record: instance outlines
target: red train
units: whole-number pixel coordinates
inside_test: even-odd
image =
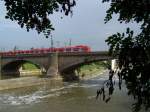
[[[41,54],[55,52],[91,52],[91,48],[89,46],[83,45],[79,45],[77,46],[66,47],[56,48],[42,48],[38,49],[24,50],[18,50],[14,51],[0,52],[1,57],[2,56],[13,56],[21,54]]]

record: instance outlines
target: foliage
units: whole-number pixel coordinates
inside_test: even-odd
[[[150,55],[150,8],[149,10],[150,4],[150,0],[103,0],[103,2],[110,2],[110,7],[107,11],[107,14],[105,20],[106,23],[110,20],[112,19],[112,15],[115,14],[119,14],[118,21],[127,23],[135,21],[136,23],[140,23],[141,27],[141,32],[138,33],[140,34],[134,35],[134,31],[130,30],[128,27],[125,33],[118,33],[114,34],[107,39],[106,41],[107,43],[110,47],[110,51],[111,55],[118,57],[119,61],[119,72],[117,73],[119,77],[119,85],[121,89],[121,84],[122,80],[125,80],[125,83],[128,89],[128,94],[133,96],[136,102],[133,105],[133,111],[137,112],[142,108],[140,107],[145,107],[145,110],[148,110],[150,107]],[[113,82],[112,78],[113,74],[112,74],[107,82],[108,87],[112,90],[113,90]],[[104,95],[104,91],[97,91],[103,93]],[[113,93],[113,91],[110,92]]]
[[[88,76],[94,75],[101,72],[106,69],[107,69],[108,65],[108,62],[100,61],[96,62],[94,62],[84,65],[83,65],[77,69],[78,75],[82,75],[81,76],[83,75]]]
[[[33,64],[30,63],[26,63],[22,65],[24,71],[25,70],[34,70],[38,69],[37,66],[36,66]]]
[[[106,41],[110,47],[110,53],[113,55],[118,57],[119,61],[119,67],[120,71],[118,72],[120,89],[121,85],[122,79],[124,79],[128,89],[128,94],[134,96],[135,100],[137,101],[134,105],[134,111],[139,111],[142,105],[144,106],[146,110],[150,107],[150,74],[149,76],[150,70],[150,14],[150,0],[102,0],[102,2],[110,2],[110,7],[107,11],[107,14],[105,19],[105,23],[111,20],[113,14],[119,14],[118,21],[127,23],[132,22],[140,23],[141,27],[141,31],[138,35],[134,36],[134,32],[128,28],[125,33],[118,33],[113,35],[109,37]],[[13,21],[17,21],[21,28],[25,27],[28,31],[32,29],[36,29],[38,33],[42,32],[48,37],[53,29],[52,24],[48,16],[53,13],[58,11],[63,12],[67,15],[72,14],[72,7],[76,5],[75,0],[0,0],[5,2],[6,10],[7,12],[5,17]],[[110,77],[106,84],[109,88],[110,93],[109,94],[110,96],[113,92],[113,71],[110,72]],[[104,88],[97,92],[102,94],[106,102],[111,98],[105,99]]]
[[[30,29],[34,29],[39,33],[44,33],[47,38],[50,34],[52,30],[54,30],[54,28],[52,26],[52,24],[49,18],[49,15],[54,13],[55,12],[59,12],[57,11],[64,12],[66,16],[67,15],[72,14],[72,7],[76,5],[75,0],[1,0],[5,2],[6,11],[7,11],[5,18],[13,21],[17,21],[17,23],[22,27],[20,28],[26,27],[27,31],[32,30]]]

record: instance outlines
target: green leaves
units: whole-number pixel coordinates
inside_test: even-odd
[[[44,33],[45,36],[48,37],[54,29],[50,20],[49,17],[50,14],[54,14],[53,13],[58,11],[63,12],[66,14],[64,15],[68,15],[72,13],[72,7],[74,7],[76,5],[75,0],[3,0],[5,3],[6,8],[7,12],[5,18],[10,20],[15,21],[19,24],[21,28],[25,27],[29,32],[31,29],[35,29],[38,33]]]
[[[134,42],[133,35],[133,31],[132,31],[128,28],[127,27],[126,34],[124,33],[120,34],[122,33],[117,33],[110,36],[108,38],[106,41],[110,49],[109,49],[111,54],[114,56],[118,56],[116,55],[120,54],[120,50],[123,49],[131,48],[133,45],[133,40]]]
[[[108,9],[106,13],[107,13],[105,20],[106,24],[109,20],[111,20],[113,14],[119,14],[118,21],[122,22],[129,23],[130,21],[134,21],[138,23],[140,23],[140,22],[144,25],[146,23],[148,23],[148,21],[150,18],[149,16],[150,12],[149,8],[150,6],[150,1],[148,0],[102,0],[102,2],[110,2],[110,4],[111,4],[109,9]]]
[[[111,2],[111,7],[107,10],[107,14],[105,20],[106,23],[111,19],[113,14],[119,14],[118,20],[121,24],[122,22],[129,23],[130,21],[134,21],[137,23],[141,23],[141,30],[137,36],[134,36],[134,32],[128,28],[127,28],[125,33],[117,33],[110,36],[106,41],[109,46],[110,50],[109,48],[111,54],[118,57],[119,61],[119,66],[120,72],[118,72],[119,80],[119,87],[121,88],[122,77],[125,81],[125,83],[128,89],[128,95],[132,95],[136,101],[133,105],[133,112],[138,112],[143,106],[147,111],[150,107],[150,74],[150,44],[150,11],[148,7],[150,7],[150,1],[148,0],[103,0],[103,2]]]

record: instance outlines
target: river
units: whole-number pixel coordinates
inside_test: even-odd
[[[54,89],[48,85],[37,86],[24,88],[15,89],[2,91],[0,93],[0,112],[131,112],[131,106],[133,102],[134,101],[130,98],[132,97],[127,96],[125,87],[120,91],[117,86],[111,100],[107,103],[103,102],[100,98],[96,101],[96,92],[101,86],[103,82],[107,77],[106,73],[94,78],[78,82],[70,83],[66,82],[65,81],[63,85],[56,84]]]

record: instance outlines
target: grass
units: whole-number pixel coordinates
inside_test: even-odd
[[[77,74],[78,72],[79,77],[90,76],[97,74],[104,71],[104,70],[108,68],[109,64],[110,63],[105,61],[101,61],[99,62],[94,62],[90,64],[81,66],[81,67],[76,70]]]
[[[28,63],[24,63],[26,64],[23,64],[22,68],[23,66],[23,70],[34,70],[38,69],[37,66],[33,65],[35,64]]]

